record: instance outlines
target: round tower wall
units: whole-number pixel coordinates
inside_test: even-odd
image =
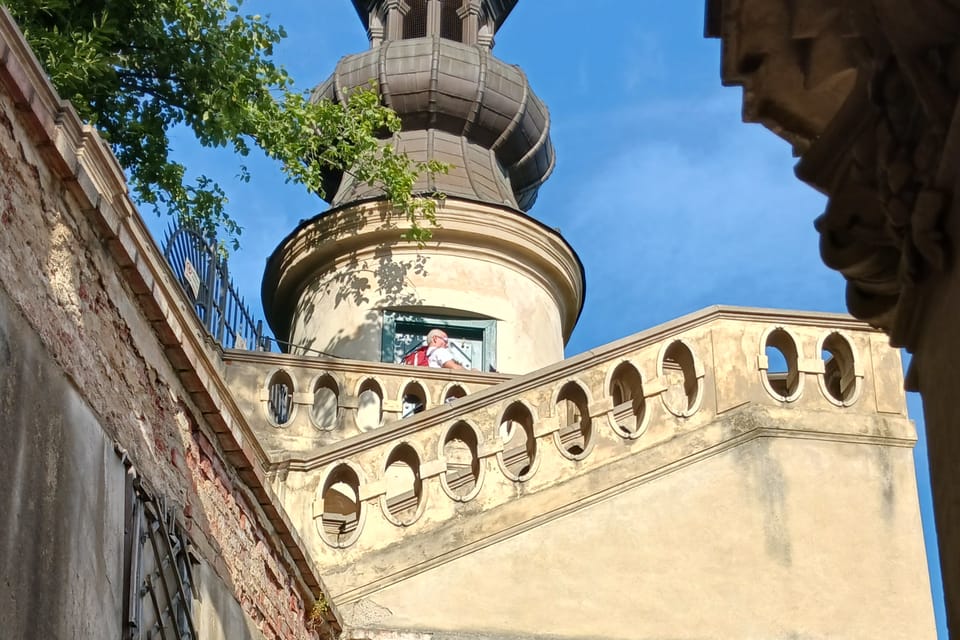
[[[265,307],[276,334],[291,343],[291,351],[310,355],[308,349],[354,359],[380,362],[384,353],[385,317],[389,312],[481,324],[484,319],[492,330],[483,345],[494,353],[491,364],[500,372],[521,374],[563,359],[563,350],[583,303],[583,269],[571,248],[557,233],[514,211],[449,199],[439,213],[433,240],[424,247],[399,239],[402,231],[387,218],[388,208],[384,203],[369,203],[333,211],[301,226],[278,249],[270,261],[264,283]]]

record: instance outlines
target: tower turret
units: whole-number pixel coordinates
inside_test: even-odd
[[[377,86],[385,104],[398,112],[404,126],[390,142],[416,160],[438,160],[451,166],[450,173],[423,179],[416,190],[447,195],[432,242],[422,251],[399,240],[397,229],[386,224],[388,208],[377,188],[355,181],[350,174],[332,170],[324,180],[332,210],[299,226],[270,257],[262,291],[268,318],[278,337],[293,344],[360,359],[393,361],[432,326],[444,326],[473,368],[524,372],[560,359],[583,302],[583,270],[572,248],[557,234],[525,215],[554,166],[555,154],[549,135],[549,114],[520,69],[492,56],[493,37],[518,0],[353,0],[372,44],[368,51],[342,58],[331,77],[315,89],[313,99],[343,100],[355,88]]]

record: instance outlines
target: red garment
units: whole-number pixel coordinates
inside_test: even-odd
[[[417,366],[429,366],[427,351],[428,347],[424,345],[407,354],[402,360],[402,363],[406,365]]]

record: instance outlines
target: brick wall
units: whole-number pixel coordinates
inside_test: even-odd
[[[283,529],[284,515],[272,509],[270,488],[264,486],[256,459],[235,436],[236,416],[229,416],[230,400],[216,397],[217,353],[198,338],[199,324],[193,323],[185,300],[177,295],[153,243],[128,232],[142,227],[127,199],[113,159],[90,161],[104,150],[95,133],[70,126],[76,115],[65,105],[50,113],[49,87],[3,13],[0,20],[0,172],[0,285],[97,420],[106,437],[123,447],[151,491],[176,506],[197,549],[267,638],[312,638],[316,634],[307,629],[306,611],[321,592],[317,578],[306,572],[289,533]],[[123,226],[110,225],[106,211],[126,213]],[[197,345],[186,359],[172,338]],[[113,193],[105,192],[102,185],[119,185]],[[21,394],[7,402],[27,401]],[[197,399],[210,399],[203,407]]]

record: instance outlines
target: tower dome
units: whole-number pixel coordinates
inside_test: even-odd
[[[455,196],[529,211],[535,202],[538,190],[554,168],[555,154],[549,135],[549,113],[543,102],[534,94],[521,68],[498,61],[483,44],[469,45],[436,36],[394,41],[387,40],[367,52],[342,58],[332,76],[314,90],[313,98],[341,101],[355,89],[377,86],[385,104],[398,113],[404,126],[393,141],[396,147],[417,161],[437,160],[452,166],[450,173],[436,176],[432,184],[422,183],[419,187]],[[331,172],[326,182],[333,206],[377,195],[375,188],[343,177],[342,172]]]
[[[420,192],[440,192],[446,195],[431,242],[423,249],[403,240],[391,221],[390,207],[377,187],[356,181],[350,173],[330,169],[323,183],[333,209],[298,226],[279,246],[268,262],[262,289],[266,316],[278,338],[291,344],[293,350],[318,350],[349,358],[394,362],[432,327],[443,327],[463,352],[469,368],[519,374],[559,361],[582,307],[584,292],[583,268],[574,251],[558,233],[526,215],[554,166],[555,154],[549,135],[549,113],[520,68],[492,56],[493,36],[518,0],[353,0],[370,38],[371,50],[340,59],[332,76],[314,89],[312,100],[346,101],[354,89],[376,87],[384,103],[398,113],[403,127],[389,142],[415,161],[437,160],[451,166],[449,173],[426,178],[413,188]]]

